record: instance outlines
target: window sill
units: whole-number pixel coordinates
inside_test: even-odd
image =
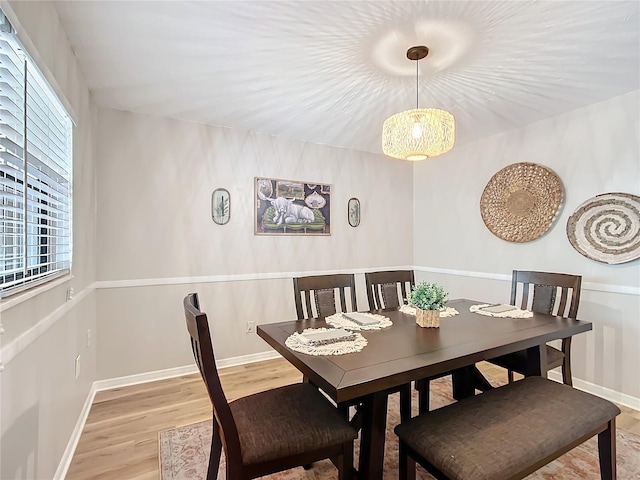
[[[7,310],[13,307],[43,293],[67,282],[68,282],[74,278],[72,273],[68,272],[60,276],[49,280],[39,285],[33,286],[30,288],[21,292],[17,292],[0,300],[0,312]]]

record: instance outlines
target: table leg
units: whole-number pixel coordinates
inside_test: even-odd
[[[430,392],[430,380],[428,379],[415,380],[415,388],[418,392],[419,409],[419,413],[424,413],[429,412]]]
[[[536,346],[526,349],[526,361],[525,376],[540,376],[547,377],[547,349],[546,344]]]
[[[452,392],[454,400],[459,400],[475,395],[475,390],[468,369],[462,368],[452,371]]]
[[[452,386],[454,399],[459,400],[475,395],[475,389],[479,390],[483,392],[492,389],[493,387],[482,374],[474,364],[469,366],[454,370],[452,373]]]
[[[386,393],[377,393],[365,397],[362,406],[362,424],[359,463],[359,471],[358,478],[370,480],[382,480],[384,461],[384,454],[388,398]]]
[[[472,376],[469,369],[465,368],[460,368],[452,371],[452,392],[454,400],[460,400],[475,395],[475,388]]]

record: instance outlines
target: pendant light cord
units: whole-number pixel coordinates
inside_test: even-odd
[[[419,93],[418,72],[418,60],[416,60],[416,109],[420,108],[419,107],[418,98]]]

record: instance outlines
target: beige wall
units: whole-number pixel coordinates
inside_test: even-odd
[[[192,364],[180,305],[184,294],[195,289],[201,293],[203,307],[216,322],[214,332],[219,359],[270,350],[257,336],[243,333],[247,318],[260,323],[295,318],[291,277],[300,274],[330,271],[351,271],[412,264],[412,164],[375,155],[223,128],[104,109],[98,111],[98,278],[98,378],[102,379]],[[259,176],[332,184],[331,236],[255,236],[253,227],[254,179]],[[231,195],[231,221],[225,226],[216,225],[211,218],[211,194],[219,186],[228,189]],[[359,197],[362,208],[362,222],[356,229],[347,225],[347,204],[349,197]],[[359,273],[359,302],[366,308],[364,283]]]
[[[95,377],[95,345],[86,346],[86,330],[95,331],[95,298],[93,291],[95,280],[95,219],[96,197],[93,135],[96,111],[91,105],[89,93],[52,4],[36,2],[4,2],[0,5],[14,25],[22,42],[66,105],[75,122],[74,134],[73,196],[73,235],[74,249],[72,276],[51,289],[39,288],[29,294],[11,297],[1,305],[1,319],[6,331],[1,338],[4,369],[0,375],[1,413],[0,478],[53,478]],[[80,377],[75,379],[74,362],[77,355],[81,355]],[[65,300],[68,287],[74,288],[76,297],[70,301]]]
[[[594,332],[577,336],[574,343],[574,377],[640,399],[640,377],[637,372],[640,356],[637,346],[640,342],[640,261],[619,265],[607,265],[587,259],[573,249],[566,236],[567,219],[581,203],[598,194],[612,192],[640,193],[640,92],[636,91],[616,98],[470,144],[457,147],[448,154],[433,160],[417,164],[414,175],[414,264],[423,270],[421,278],[441,281],[449,287],[454,298],[464,296],[491,301],[508,301],[510,291],[509,282],[500,279],[509,277],[513,269],[553,271],[583,275],[583,292],[578,318],[594,322]],[[505,166],[519,162],[534,162],[551,168],[563,181],[565,192],[564,206],[554,225],[545,235],[531,242],[520,244],[503,241],[488,230],[482,221],[479,204],[482,191],[492,175]],[[498,280],[486,279],[497,275]]]

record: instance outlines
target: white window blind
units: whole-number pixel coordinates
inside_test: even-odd
[[[72,252],[71,222],[72,206],[71,176],[72,164],[72,122],[64,108],[43,76],[21,46],[5,16],[0,12],[0,266],[0,291],[2,296],[70,271]]]

